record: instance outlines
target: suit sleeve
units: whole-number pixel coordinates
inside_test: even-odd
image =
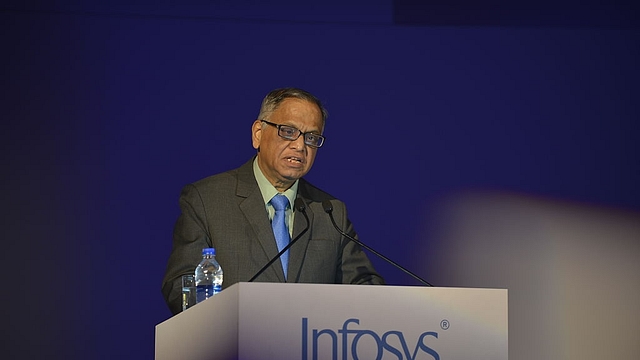
[[[206,232],[206,217],[202,199],[196,187],[192,185],[188,185],[183,188],[179,200],[181,213],[175,225],[173,235],[173,245],[163,280],[162,291],[164,298],[169,308],[174,315],[182,311],[182,305],[181,301],[182,293],[181,276],[187,274],[193,274],[196,267],[202,257],[201,253],[203,248],[212,247],[210,237]]]

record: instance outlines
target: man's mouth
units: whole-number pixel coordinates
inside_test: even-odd
[[[302,159],[297,157],[287,157],[286,160],[291,163],[298,164],[302,164]]]

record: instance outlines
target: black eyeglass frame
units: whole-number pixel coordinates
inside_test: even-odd
[[[300,130],[292,126],[288,125],[272,123],[272,122],[262,119],[259,120],[277,128],[279,136],[287,140],[294,141],[298,139],[302,135],[304,135],[303,139],[305,144],[315,148],[319,148],[323,145],[326,138],[322,135],[316,133],[308,132],[304,133]],[[297,131],[297,136],[293,137],[288,136],[283,134],[282,128],[292,129]],[[319,144],[317,146],[316,144],[307,142],[307,135],[311,135],[319,140]]]

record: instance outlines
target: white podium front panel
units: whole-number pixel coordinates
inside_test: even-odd
[[[484,359],[499,360],[508,358],[507,289],[482,289],[341,285],[261,283],[241,283],[236,284],[210,299],[158,325],[156,329],[156,359],[330,359]]]

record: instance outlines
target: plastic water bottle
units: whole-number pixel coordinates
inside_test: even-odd
[[[214,248],[204,248],[202,251],[203,259],[198,265],[195,270],[196,296],[196,302],[199,303],[213,296],[221,291],[223,279],[223,271],[220,265],[215,258],[216,252]]]

